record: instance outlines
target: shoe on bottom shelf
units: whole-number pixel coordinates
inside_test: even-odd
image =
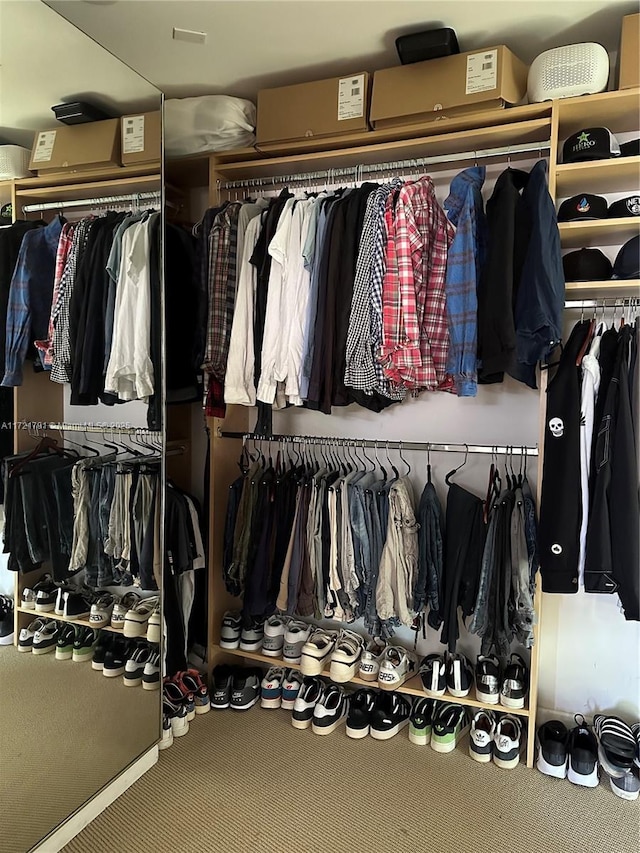
[[[14,637],[14,609],[13,600],[7,596],[0,595],[0,645],[12,645]]]
[[[502,769],[513,769],[518,765],[522,748],[522,725],[520,719],[512,715],[506,714],[498,721],[495,732],[493,750],[493,762]]]
[[[98,631],[98,638],[93,648],[92,661],[92,669],[99,671],[103,671],[105,657],[107,652],[110,648],[113,641],[117,636],[109,631]]]
[[[64,624],[61,629],[56,643],[55,656],[56,660],[68,660],[72,659],[73,653],[74,640],[76,635],[76,627],[71,624]]]
[[[550,720],[539,727],[536,740],[537,750],[536,766],[539,771],[546,775],[561,779],[566,778],[568,759],[568,742],[569,734],[567,728],[560,720]]]
[[[569,734],[568,747],[568,762],[567,777],[572,783],[587,787],[597,787],[599,783],[598,754],[598,745],[595,735],[586,723],[582,715],[576,714],[575,719],[576,725]]]
[[[230,707],[234,710],[243,711],[248,710],[256,704],[260,698],[261,670],[252,667],[236,670],[233,676],[231,687]]]
[[[36,655],[42,655],[54,651],[60,631],[60,627],[56,621],[48,621],[33,635],[32,652]]]
[[[189,669],[179,673],[176,677],[183,691],[193,696],[196,715],[202,715],[210,712],[210,700],[208,688],[202,679],[200,672],[195,669]]]
[[[301,688],[303,681],[303,676],[298,670],[292,669],[286,669],[282,687],[282,693],[281,708],[287,710],[293,710],[295,702]]]
[[[442,703],[434,718],[430,745],[435,751],[443,753],[452,752],[462,737],[469,729],[469,720],[467,712],[463,706],[451,703]]]
[[[409,724],[411,712],[411,701],[400,693],[380,693],[371,716],[370,725],[370,731],[371,737],[377,740],[387,740],[393,737]]]
[[[164,697],[163,700],[163,714],[170,720],[172,738],[185,736],[189,731],[190,725],[187,716],[187,708],[181,703],[176,704]],[[164,736],[164,722],[163,724],[163,738]]]
[[[141,685],[146,664],[150,659],[153,653],[153,649],[145,643],[142,643],[133,649],[132,653],[125,663],[125,669],[123,675],[123,682],[125,686],[132,687]]]
[[[46,623],[46,619],[38,618],[31,622],[26,628],[21,628],[18,641],[18,652],[32,652],[34,638],[37,632],[42,630]]]
[[[356,691],[351,697],[349,711],[346,723],[346,735],[353,739],[360,739],[366,737],[370,732],[370,727],[371,715],[374,709],[376,701],[377,693],[373,690],[369,688],[363,688]]]
[[[261,681],[261,707],[269,709],[276,709],[281,707],[282,697],[282,687],[285,675],[284,669],[280,667],[271,667]]]
[[[159,689],[160,683],[160,655],[158,651],[154,650],[145,665],[142,676],[142,688],[146,690],[155,690]]]
[[[627,771],[623,776],[618,777],[610,776],[609,779],[612,792],[617,796],[623,799],[631,801],[637,800],[640,793],[640,780],[636,769]]]
[[[230,707],[231,693],[231,688],[234,671],[234,667],[224,664],[214,667],[211,678],[211,699],[210,704],[212,709],[217,710],[226,709]]]
[[[84,662],[92,659],[93,651],[97,635],[93,629],[80,626],[77,626],[73,643],[72,658],[74,662]]]
[[[102,672],[105,677],[116,677],[124,674],[127,659],[132,654],[135,647],[121,636],[116,635],[105,653]]]
[[[414,703],[410,717],[409,730],[409,740],[416,745],[427,745],[431,741],[433,717],[437,709],[437,704],[433,699],[425,698],[418,698]]]
[[[349,707],[349,700],[343,688],[330,683],[325,689],[320,699],[315,706],[312,719],[312,731],[319,735],[328,735],[337,729],[347,718]]]
[[[469,754],[475,760],[481,763],[489,763],[492,758],[496,728],[496,721],[494,713],[489,710],[479,710],[474,715],[471,724],[469,742]]]
[[[166,677],[163,682],[163,697],[176,705],[182,704],[186,708],[187,714],[187,719],[190,723],[195,717],[195,701],[192,694],[184,691],[182,687],[177,680],[177,675],[172,678]]]
[[[323,696],[324,686],[322,681],[318,678],[311,676],[304,678],[293,707],[291,721],[293,727],[299,729],[306,729],[310,727],[312,723],[315,708],[317,704]]]
[[[171,721],[170,717],[165,713],[163,713],[162,724],[162,731],[161,738],[158,744],[159,750],[164,750],[173,745],[173,735]]]
[[[629,725],[617,716],[594,715],[594,728],[598,741],[598,757],[601,765],[609,776],[622,777],[631,769],[637,757],[637,743],[634,733]]]

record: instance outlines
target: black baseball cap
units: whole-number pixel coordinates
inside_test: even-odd
[[[602,127],[591,127],[583,130],[568,137],[563,146],[563,164],[585,161],[604,159],[620,156],[621,151],[618,141],[608,128]]]
[[[620,144],[620,148],[621,156],[627,157],[630,156],[640,156],[640,138],[623,143]]]
[[[611,279],[612,265],[608,258],[599,249],[583,248],[566,254],[563,258],[563,265],[565,281],[598,281]]]
[[[635,195],[613,202],[610,206],[607,214],[608,218],[640,217],[640,195]]]
[[[607,200],[603,197],[591,194],[585,193],[574,196],[564,201],[561,205],[558,211],[558,221],[567,221],[601,219],[607,217]]]
[[[614,262],[612,278],[617,279],[640,279],[640,236],[635,236],[625,243],[620,250]]]

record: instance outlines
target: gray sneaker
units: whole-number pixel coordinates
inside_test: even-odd
[[[313,627],[306,623],[299,621],[292,621],[287,626],[284,637],[283,654],[283,658],[284,662],[291,665],[300,664],[302,655],[302,648],[310,637]]]
[[[623,799],[632,801],[637,800],[640,792],[640,781],[636,770],[629,770],[622,776],[618,777],[610,776],[610,785],[613,792],[617,796]]]
[[[254,706],[258,701],[260,697],[261,678],[262,674],[260,670],[255,668],[248,668],[244,669],[239,669],[234,673],[231,690],[230,708],[236,710],[247,710]]]

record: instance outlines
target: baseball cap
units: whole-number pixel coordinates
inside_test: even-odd
[[[620,250],[614,262],[612,278],[617,279],[636,279],[640,278],[640,236],[635,236],[625,243]]]
[[[563,265],[565,281],[596,281],[607,280],[611,278],[612,266],[608,258],[599,249],[584,248],[568,253],[563,258]]]
[[[608,218],[636,217],[640,217],[640,195],[635,195],[613,202],[610,206],[607,214]]]
[[[586,193],[575,196],[564,201],[561,205],[558,211],[558,221],[569,221],[580,220],[601,219],[607,217],[607,200],[603,197],[591,194]]]
[[[592,160],[605,159],[620,156],[620,145],[615,137],[607,127],[591,127],[583,130],[568,137],[563,146],[563,164]]]
[[[620,144],[620,148],[621,156],[640,156],[640,138]]]

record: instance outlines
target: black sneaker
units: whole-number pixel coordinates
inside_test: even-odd
[[[77,626],[75,637],[73,644],[72,657],[74,662],[80,662],[92,660],[93,650],[96,640],[96,633],[93,629],[80,626]]]
[[[452,752],[461,738],[469,729],[470,725],[469,716],[464,706],[451,703],[440,703],[434,716],[430,745],[436,752],[447,753]]]
[[[418,698],[414,703],[410,717],[409,734],[409,740],[416,745],[426,745],[430,742],[432,731],[432,723],[434,714],[437,704],[433,699],[425,698]]]
[[[500,666],[498,658],[494,656],[485,656],[479,655],[477,659],[475,676],[476,686],[475,690],[477,700],[485,704],[498,704],[500,695]]]
[[[316,677],[309,676],[304,678],[293,707],[291,721],[293,727],[299,729],[306,729],[311,726],[315,707],[322,696],[324,689],[324,685],[322,681]]]
[[[312,722],[312,731],[319,735],[327,735],[333,732],[347,719],[349,707],[349,699],[341,686],[329,683],[314,708]]]
[[[32,622],[26,627],[21,629],[20,632],[18,642],[18,652],[24,652],[31,653],[33,648],[33,643],[36,633],[43,629],[46,624],[47,619],[39,618]]]
[[[163,701],[163,716],[170,720],[172,735],[174,737],[180,737],[186,735],[189,731],[190,726],[187,717],[187,709],[183,703],[174,703],[164,696]]]
[[[513,653],[507,666],[504,672],[500,697],[500,704],[506,707],[516,709],[520,709],[524,708],[526,695],[528,691],[528,682],[529,678],[527,665],[520,655]]]
[[[72,659],[74,641],[76,634],[76,626],[69,624],[64,624],[61,628],[56,644],[55,657],[58,660],[67,660]]]
[[[56,582],[56,586],[57,590],[56,595],[56,599],[54,609],[55,614],[59,616],[64,616],[64,594],[68,592],[78,592],[78,587],[68,582]]]
[[[551,720],[539,727],[537,735],[537,760],[536,765],[539,771],[546,775],[558,778],[566,778],[568,757],[568,742],[569,734],[567,728],[561,721]]]
[[[102,671],[106,654],[110,647],[116,635],[108,631],[99,631],[97,640],[93,648],[92,663],[92,669]]]
[[[127,686],[138,686],[142,684],[145,667],[147,663],[155,653],[155,649],[145,642],[141,642],[132,649],[132,653],[126,662],[123,677],[123,683]]]
[[[14,637],[14,613],[13,600],[6,596],[0,596],[0,645],[12,645]]]
[[[63,615],[68,618],[79,619],[90,615],[91,607],[91,600],[81,593],[77,592],[67,592],[63,593],[64,603],[64,610]]]
[[[575,717],[576,725],[569,735],[568,748],[569,758],[567,776],[572,783],[591,788],[597,787],[599,783],[598,760],[598,744],[595,736],[582,715],[577,714]]]
[[[411,712],[411,703],[404,695],[394,692],[389,694],[379,693],[374,709],[371,715],[370,728],[370,733],[373,738],[379,740],[389,739],[398,734],[400,730],[409,724]]]
[[[233,676],[231,687],[230,707],[235,710],[247,710],[254,706],[260,699],[262,672],[257,669],[250,667],[236,670]]]
[[[374,709],[376,698],[376,692],[367,688],[363,688],[358,690],[352,695],[348,714],[346,722],[346,733],[350,738],[359,739],[366,737],[370,731],[370,725],[371,715]]]
[[[471,663],[465,655],[456,653],[447,655],[446,664],[446,678],[447,690],[453,697],[460,698],[466,697],[469,693],[473,684],[473,668]]]
[[[234,672],[234,667],[222,664],[215,667],[212,673],[211,682],[211,709],[226,709],[230,707],[231,695],[231,688]]]
[[[594,716],[594,727],[598,742],[598,757],[603,768],[610,776],[621,777],[633,766],[637,752],[637,746],[634,734],[630,726],[620,718],[613,716],[600,715]]]
[[[132,653],[134,646],[128,641],[120,636],[116,635],[110,647],[106,652],[102,671],[104,676],[109,677],[123,676],[127,659]]]
[[[446,669],[443,655],[436,654],[430,654],[423,659],[420,665],[420,675],[424,692],[431,697],[440,697],[444,695],[446,688]]]
[[[60,632],[60,624],[52,620],[48,620],[35,634],[33,638],[32,651],[34,655],[42,655],[54,651]]]
[[[24,589],[22,593],[21,604],[23,608],[36,610],[38,612],[50,612],[54,610],[57,590],[52,578],[50,574],[45,574],[33,587]]]

